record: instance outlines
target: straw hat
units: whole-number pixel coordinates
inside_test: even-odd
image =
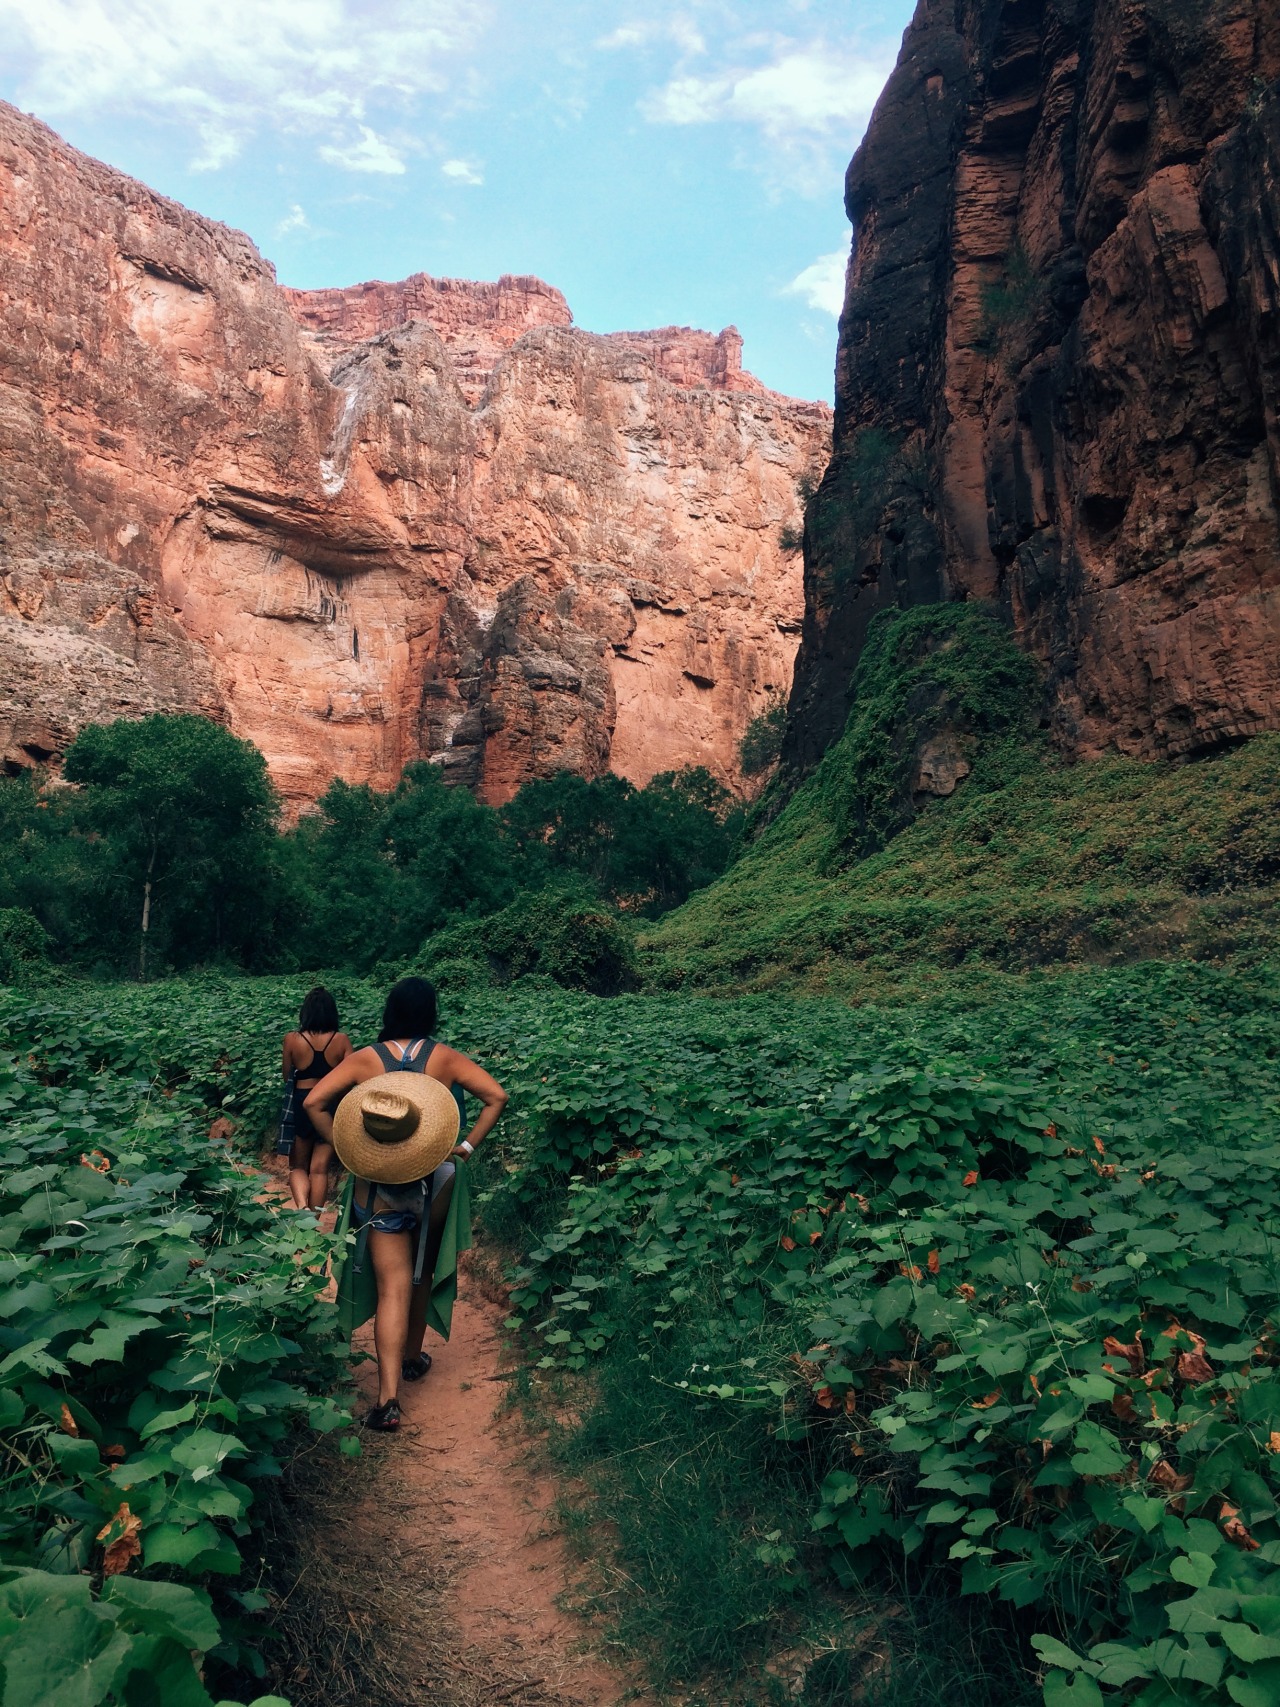
[[[423,1074],[398,1071],[375,1076],[348,1091],[334,1114],[333,1144],[343,1165],[356,1177],[383,1184],[402,1185],[425,1177],[449,1156],[457,1141],[460,1124],[459,1108],[451,1091],[439,1081]]]

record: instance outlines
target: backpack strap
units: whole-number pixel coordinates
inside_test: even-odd
[[[404,1055],[400,1058],[393,1054],[389,1043],[381,1042],[375,1044],[374,1049],[387,1072],[408,1071],[423,1073],[436,1045],[436,1040],[429,1038],[409,1039]]]
[[[353,1255],[353,1273],[361,1274],[369,1240],[372,1207],[376,1193],[376,1188],[373,1182],[356,1180],[353,1184],[352,1206],[354,1210],[355,1202],[355,1194],[361,1184],[366,1185],[366,1198],[363,1207],[366,1212],[366,1219],[357,1232],[355,1248]]]

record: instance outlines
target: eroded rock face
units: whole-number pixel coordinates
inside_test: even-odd
[[[846,180],[855,251],[840,331],[834,457],[807,520],[807,613],[785,755],[794,770],[806,769],[844,725],[850,676],[870,617],[882,606],[971,597],[992,601],[1047,667],[1052,723],[1063,746],[1085,755],[1110,746],[1143,756],[1191,754],[1280,722],[1280,8],[1251,0],[921,0],[897,65]]]
[[[250,242],[72,150],[39,123],[0,104],[0,755],[8,769],[55,758],[85,721],[168,708],[219,717],[260,746],[290,807],[313,801],[335,775],[389,787],[409,760],[430,758],[495,802],[529,779],[567,766],[592,775],[610,767],[639,782],[664,769],[703,763],[736,787],[738,741],[747,721],[789,683],[801,609],[801,564],[779,547],[780,530],[799,521],[796,481],[826,457],[831,412],[770,393],[741,368],[741,339],[677,329],[599,337],[575,330],[564,297],[534,278],[478,285],[425,278],[317,292],[284,291]]]

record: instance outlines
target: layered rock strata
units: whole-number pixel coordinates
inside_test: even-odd
[[[806,620],[784,756],[796,772],[808,768],[845,722],[851,675],[871,616],[883,606],[968,597],[992,602],[1046,667],[1052,727],[1066,749],[1086,755],[1110,745],[1135,755],[1189,755],[1280,722],[1280,8],[1244,0],[920,0],[898,62],[847,177],[846,200],[855,238],[839,341],[834,456],[806,520]]]
[[[800,564],[778,537],[800,521],[796,483],[826,458],[831,412],[768,392],[741,369],[741,339],[680,329],[596,337],[576,329],[560,294],[534,278],[479,285],[424,277],[335,291],[284,291],[250,242],[76,152],[36,121],[0,105],[0,754],[7,769],[55,758],[85,721],[168,708],[219,717],[260,746],[290,807],[313,802],[334,776],[391,786],[407,762],[426,757],[495,802],[535,775],[613,768],[634,779],[700,762],[737,787],[737,743],[749,718],[788,687],[801,610]]]

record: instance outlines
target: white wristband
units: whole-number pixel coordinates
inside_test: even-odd
[[[458,1148],[464,1152],[469,1159],[474,1153],[474,1146],[468,1141],[464,1139],[459,1141]]]

